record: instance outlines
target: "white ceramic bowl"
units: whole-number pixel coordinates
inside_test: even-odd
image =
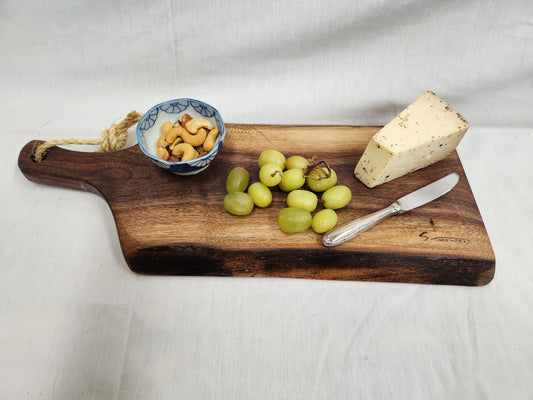
[[[136,133],[139,146],[144,153],[157,165],[162,168],[179,175],[189,175],[196,174],[206,169],[215,158],[220,151],[225,137],[225,125],[218,111],[213,107],[201,101],[187,98],[171,100],[156,105],[146,112],[137,125]],[[175,123],[183,114],[189,114],[192,118],[201,117],[210,121],[219,131],[214,148],[207,154],[203,156],[192,160],[179,162],[171,162],[163,160],[157,157],[157,142],[161,134],[161,126],[168,121]]]

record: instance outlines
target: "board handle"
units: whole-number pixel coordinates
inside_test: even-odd
[[[36,162],[34,158],[35,149],[44,142],[39,140],[34,140],[29,142],[21,149],[18,159],[18,164],[19,168],[25,177],[29,180],[37,183],[77,190],[91,192],[104,197],[103,193],[101,192],[99,183],[105,175],[105,169],[113,166],[116,153],[101,153],[74,151],[56,147],[50,148],[47,152],[45,157],[41,162]]]

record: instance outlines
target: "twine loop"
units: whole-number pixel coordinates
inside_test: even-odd
[[[100,139],[63,139],[48,141],[38,146],[34,154],[34,158],[36,162],[42,162],[47,150],[58,145],[76,144],[87,145],[99,145],[99,148],[94,151],[97,152],[114,152],[120,150],[126,145],[128,136],[127,130],[141,119],[142,115],[135,111],[131,111],[124,120],[117,124],[113,124],[108,128],[102,132]]]

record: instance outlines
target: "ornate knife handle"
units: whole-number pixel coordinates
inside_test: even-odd
[[[329,247],[338,245],[352,238],[375,225],[385,219],[391,216],[400,214],[402,211],[400,204],[395,202],[383,209],[368,215],[356,219],[338,226],[329,231],[323,235],[323,244]]]

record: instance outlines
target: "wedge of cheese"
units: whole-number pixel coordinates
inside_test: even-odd
[[[468,122],[445,101],[434,93],[428,91],[417,99],[372,137],[354,171],[356,177],[368,187],[374,187],[435,163],[443,159],[453,152],[469,128]]]

